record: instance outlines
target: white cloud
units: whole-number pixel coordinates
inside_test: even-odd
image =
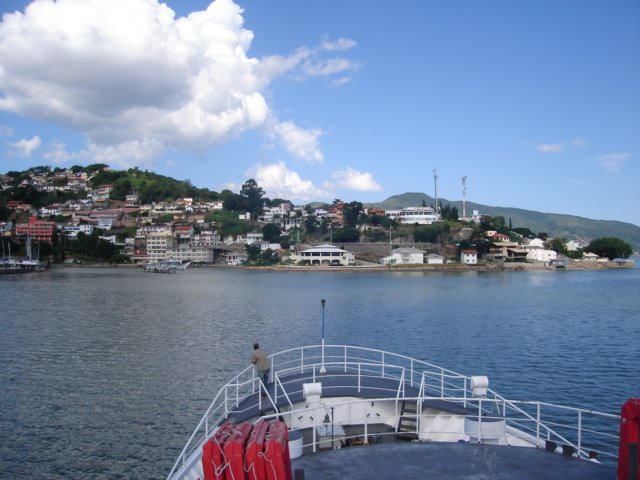
[[[72,160],[77,157],[77,154],[69,153],[65,144],[59,141],[53,141],[48,147],[43,156],[47,160],[52,162],[55,164],[61,164]]]
[[[597,163],[604,172],[609,173],[615,173],[621,170],[629,159],[632,156],[628,153],[618,152],[620,153],[611,153],[599,156],[592,160]]]
[[[277,163],[265,165],[260,164],[250,169],[246,173],[247,177],[255,179],[259,186],[264,189],[270,198],[286,198],[296,201],[307,201],[330,197],[331,193],[314,186],[312,181],[302,179],[298,173],[288,169],[284,162],[277,162]]]
[[[357,44],[353,39],[340,38],[336,41],[332,42],[326,37],[321,44],[320,48],[327,51],[344,50],[348,50],[355,47]]]
[[[35,136],[30,139],[22,139],[10,145],[9,155],[11,156],[23,158],[30,158],[36,150],[40,148],[42,142],[39,136]]]
[[[298,74],[331,76],[353,70],[348,59],[319,58],[321,54],[352,48],[356,42],[342,38],[334,42],[326,40],[317,49],[302,47],[290,55],[252,58],[247,55],[254,33],[244,28],[243,9],[231,0],[215,0],[204,10],[178,18],[170,8],[159,0],[58,0],[33,2],[21,13],[3,15],[0,26],[0,110],[58,125],[84,135],[89,146],[85,153],[96,153],[102,159],[125,164],[141,159],[147,161],[167,148],[202,149],[236,138],[245,131],[264,128],[277,121],[263,93],[275,77],[297,70]],[[301,129],[286,121],[278,130],[282,143],[292,154],[313,162],[321,162],[323,158],[318,141],[321,131]]]
[[[571,141],[572,146],[576,147],[578,148],[587,146],[587,141],[581,138],[576,138]]]
[[[282,147],[296,157],[304,160],[310,163],[322,163],[325,159],[319,145],[319,139],[322,134],[321,129],[306,130],[301,128],[290,122],[282,122],[274,126],[274,130]]]
[[[360,172],[349,167],[347,169],[334,172],[333,177],[336,181],[338,187],[358,191],[382,191],[382,186],[375,181],[372,174],[368,172]]]
[[[333,59],[321,60],[307,60],[302,66],[302,71],[303,77],[329,76],[349,71],[357,70],[359,66],[350,60],[345,58],[331,58]]]
[[[537,146],[537,150],[541,153],[559,153],[563,151],[563,146],[559,144],[540,144]]]

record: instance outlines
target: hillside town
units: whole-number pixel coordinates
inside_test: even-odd
[[[90,173],[77,169],[30,170],[16,186],[14,176],[0,175],[0,193],[12,189],[29,189],[42,193],[74,194],[75,198],[37,207],[22,200],[7,198],[5,207],[8,219],[0,222],[0,236],[3,240],[3,259],[10,255],[10,245],[29,245],[29,257],[35,244],[46,252],[46,246],[65,245],[58,263],[83,263],[91,261],[92,254],[74,254],[73,241],[90,238],[112,247],[109,263],[152,264],[169,260],[196,265],[285,265],[336,266],[379,265],[385,266],[458,264],[472,266],[489,262],[497,266],[509,263],[564,267],[569,262],[608,262],[612,259],[584,250],[584,246],[573,240],[547,238],[522,229],[507,228],[504,219],[492,219],[476,211],[459,215],[456,208],[422,205],[393,210],[362,206],[359,202],[346,203],[337,199],[329,206],[294,205],[286,200],[273,202],[262,199],[262,191],[253,180],[247,182],[262,202],[254,212],[225,209],[225,200],[184,197],[147,203],[133,189],[121,199],[114,198],[114,184],[92,184],[92,179],[100,169]],[[224,212],[234,215],[233,223],[241,225],[232,233],[215,215]],[[49,248],[49,261],[56,257]]]

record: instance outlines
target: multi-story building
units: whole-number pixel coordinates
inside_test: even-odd
[[[196,263],[205,263],[209,264],[214,262],[214,253],[213,248],[204,246],[195,246],[183,244],[166,249],[166,258],[183,262],[183,263],[189,261]]]
[[[167,259],[168,255],[167,251],[173,248],[174,242],[174,238],[172,233],[169,229],[164,231],[152,232],[147,235],[147,243],[146,247],[147,251],[147,261],[152,263]]]
[[[54,231],[56,227],[56,223],[51,221],[39,220],[37,216],[31,216],[27,224],[20,224],[16,225],[16,236],[27,236],[33,241],[39,241],[51,243],[52,241]]]

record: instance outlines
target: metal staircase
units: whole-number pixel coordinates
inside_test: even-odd
[[[419,438],[418,433],[418,421],[417,404],[413,402],[402,401],[402,405],[399,420],[396,430],[396,438],[406,440],[415,440]]]

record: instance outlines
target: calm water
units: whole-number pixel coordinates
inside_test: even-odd
[[[327,343],[350,343],[408,354],[466,374],[488,374],[493,389],[510,398],[528,398],[584,406],[615,413],[629,396],[640,396],[640,318],[638,308],[640,269],[556,272],[412,273],[322,273],[252,272],[230,269],[189,269],[174,275],[153,275],[132,269],[65,268],[34,275],[0,276],[0,478],[163,478],[217,389],[236,370],[247,366],[252,342],[259,341],[269,352],[321,341],[321,298],[326,298],[325,322]]]

